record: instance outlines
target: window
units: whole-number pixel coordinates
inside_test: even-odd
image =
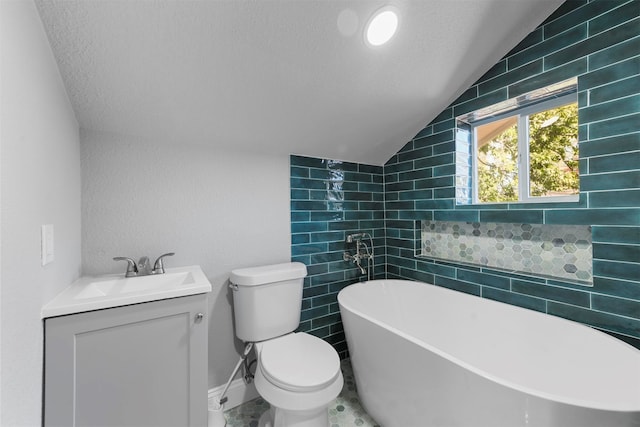
[[[571,94],[551,98],[533,105],[513,109],[471,122],[473,181],[473,202],[478,203],[566,201],[577,201],[579,188],[578,149],[578,110],[575,91]]]

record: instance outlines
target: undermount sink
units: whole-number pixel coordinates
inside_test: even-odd
[[[162,274],[125,278],[123,274],[94,277],[84,277],[79,279],[64,290],[42,308],[41,317],[44,318],[145,302],[209,292],[211,291],[211,285],[199,266],[189,266],[191,267],[169,268]]]

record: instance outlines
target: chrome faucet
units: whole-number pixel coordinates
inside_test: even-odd
[[[358,268],[362,275],[367,275],[367,280],[370,280],[370,273],[375,271],[373,252],[373,238],[368,232],[362,232],[346,235],[345,241],[347,244],[351,244],[355,243],[355,250],[352,256],[351,251],[345,251],[343,254],[343,261],[353,262]],[[368,261],[366,270],[361,263],[364,259]],[[369,240],[370,247],[365,243],[364,239]]]
[[[164,274],[165,272],[163,261],[164,257],[176,255],[172,252],[166,253],[157,258],[152,269],[147,256],[141,257],[137,263],[132,258],[126,257],[114,257],[113,261],[124,261],[128,262],[125,277],[136,277],[157,274]]]
[[[151,268],[149,262],[148,256],[144,256],[139,259],[139,260],[137,264],[138,272],[137,276],[144,276],[152,274]]]

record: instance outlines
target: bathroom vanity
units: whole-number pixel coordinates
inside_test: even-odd
[[[207,426],[207,293],[212,288],[198,267],[193,272],[191,279],[205,279],[201,286],[191,286],[198,280],[185,280],[192,284],[181,289],[185,295],[157,299],[157,293],[139,289],[145,278],[131,278],[81,279],[65,291],[70,300],[87,299],[68,296],[90,291],[92,303],[107,296],[94,295],[91,286],[97,284],[108,294],[119,292],[122,298],[106,307],[46,317],[47,310],[63,306],[59,298],[43,308],[45,335],[44,394],[44,426]],[[135,293],[137,297],[146,292],[149,301],[121,304]],[[169,276],[155,280],[170,280]]]

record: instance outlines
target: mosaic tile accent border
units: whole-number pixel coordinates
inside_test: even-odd
[[[422,221],[421,230],[421,250],[419,256],[491,267],[510,271],[563,279],[586,285],[592,285],[592,250],[591,227],[586,225],[556,225],[534,224]]]

